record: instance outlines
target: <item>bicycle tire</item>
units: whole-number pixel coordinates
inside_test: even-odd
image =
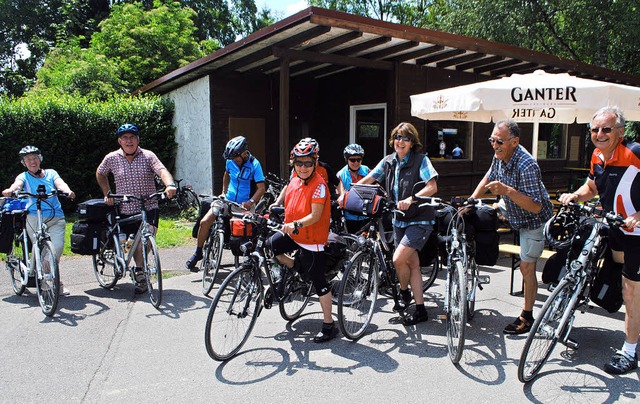
[[[23,294],[26,288],[26,280],[24,283],[24,273],[20,264],[27,265],[25,259],[26,255],[25,254],[26,250],[22,240],[17,241],[13,239],[12,243],[11,250],[7,255],[5,261],[6,268],[9,272],[12,288],[15,294],[19,296]]]
[[[114,244],[118,239],[116,235],[112,235],[112,237],[106,240],[100,242],[100,248],[98,253],[92,255],[92,262],[95,276],[100,286],[106,289],[112,289],[116,284],[118,280],[118,272],[122,273],[125,271],[118,271],[118,261],[116,256],[117,254]]]
[[[43,313],[49,317],[53,316],[57,307],[59,298],[60,280],[57,260],[55,254],[55,249],[52,242],[47,240],[40,245],[40,266],[42,273],[42,278],[36,277],[36,282],[38,299]]]
[[[192,189],[188,188],[182,188],[184,205],[185,205],[185,209],[188,209],[193,208],[197,211],[198,209],[199,211],[200,203],[199,199],[197,195]]]
[[[285,273],[282,282],[285,282],[282,286],[284,289],[283,297],[279,302],[279,310],[283,319],[287,321],[293,321],[300,317],[300,316],[308,304],[311,296],[312,283],[303,281],[298,272],[293,269],[286,269],[283,267],[282,269]]]
[[[434,283],[439,271],[440,267],[440,261],[438,256],[436,256],[432,264],[428,266],[421,267],[421,271],[423,282],[423,293],[427,291]]]
[[[148,235],[146,244],[143,243],[143,249],[144,271],[150,302],[155,308],[159,308],[162,300],[162,274],[159,254],[154,235]]]
[[[216,230],[210,234],[210,238],[207,242],[204,254],[202,266],[202,290],[204,295],[208,296],[212,289],[220,267],[224,245],[224,230]]]
[[[447,344],[449,356],[452,363],[457,364],[461,359],[464,347],[465,336],[467,301],[466,284],[466,272],[465,267],[460,259],[454,259],[453,262],[454,267],[450,275],[448,292],[448,306],[446,315],[447,333]]]
[[[558,323],[567,309],[573,293],[575,285],[569,282],[566,279],[561,281],[546,301],[542,309],[534,323],[530,331],[522,351],[518,368],[518,378],[521,382],[526,383],[534,379],[538,374],[546,362],[558,341],[558,335],[562,335],[557,328],[561,325]],[[571,311],[576,310],[573,308],[569,308]]]
[[[338,299],[338,325],[343,335],[351,340],[355,340],[361,337],[369,326],[376,307],[378,292],[378,265],[375,254],[371,251],[358,251],[349,262],[345,270]]]
[[[262,306],[264,295],[259,273],[253,266],[244,266],[235,270],[223,281],[210,306],[205,327],[205,344],[207,352],[212,359],[219,361],[225,361],[233,357],[242,347],[247,340],[254,326]]]
[[[266,213],[266,212],[271,204],[275,201],[275,197],[270,193],[265,193],[261,199],[258,202],[255,209],[255,213],[262,214]]]
[[[467,319],[470,320],[474,318],[475,312],[475,307],[476,295],[478,283],[478,267],[474,259],[470,259],[468,267],[467,280]]]

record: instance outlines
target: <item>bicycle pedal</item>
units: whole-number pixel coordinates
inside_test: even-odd
[[[579,342],[570,338],[567,338],[566,341],[561,342],[568,348],[573,350],[577,350],[579,347]]]
[[[480,275],[476,278],[478,278],[478,285],[490,284],[490,276],[488,275]]]
[[[441,315],[437,315],[436,318],[440,320],[446,320],[447,318],[446,314],[439,314]]]

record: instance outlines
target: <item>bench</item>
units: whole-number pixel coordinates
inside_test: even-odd
[[[506,255],[510,255],[512,262],[511,268],[510,285],[510,293],[512,296],[521,295],[523,294],[523,286],[520,292],[514,292],[514,275],[515,271],[519,268],[520,264],[520,259],[519,255],[521,250],[519,245],[511,244],[499,244],[499,252]],[[539,259],[549,259],[556,252],[554,251],[544,249]]]

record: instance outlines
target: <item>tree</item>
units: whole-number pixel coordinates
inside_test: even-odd
[[[91,40],[91,47],[94,52],[105,56],[114,60],[123,80],[128,84],[128,89],[133,90],[202,56],[202,52],[194,34],[196,30],[192,20],[195,16],[195,12],[188,8],[184,8],[177,2],[163,4],[156,2],[157,7],[145,12],[141,3],[114,5],[110,17],[100,24],[100,32],[95,33]]]

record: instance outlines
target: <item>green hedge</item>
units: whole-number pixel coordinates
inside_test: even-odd
[[[42,167],[55,169],[77,195],[76,203],[91,198],[98,198],[102,196],[95,178],[96,169],[106,154],[118,148],[116,130],[122,123],[134,123],[141,129],[141,147],[154,151],[169,170],[173,171],[176,145],[172,121],[174,108],[172,103],[159,97],[148,96],[140,97],[123,97],[104,102],[90,102],[85,99],[67,96],[55,97],[40,97],[27,97],[15,100],[0,100],[0,148],[3,157],[0,166],[0,188],[5,190],[14,180],[16,175],[24,170],[19,160],[18,151],[26,145],[34,145],[41,149],[44,159]],[[64,203],[65,211],[75,210],[75,203]]]

